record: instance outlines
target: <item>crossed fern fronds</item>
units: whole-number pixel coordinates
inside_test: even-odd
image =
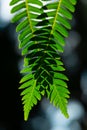
[[[19,32],[19,37],[18,35],[19,41],[19,47],[22,51],[22,55],[24,55],[24,67],[22,71],[21,69],[21,73],[24,73],[25,76],[21,79],[20,83],[22,83],[20,87],[20,89],[24,89],[23,90],[21,94],[24,107],[24,119],[27,120],[29,115],[29,113],[33,106],[37,104],[38,100],[41,100],[42,95],[46,95],[47,97],[50,101],[55,107],[59,107],[64,115],[68,118],[67,107],[67,100],[69,97],[69,93],[66,81],[69,79],[61,72],[65,70],[63,66],[63,64],[60,58],[60,52],[64,51],[65,40],[63,39],[68,36],[68,29],[71,29],[71,26],[69,22],[72,18],[72,14],[75,10],[75,7],[77,0],[58,0],[54,2],[50,1],[52,0],[47,0],[47,4],[46,1],[44,5],[44,0],[11,0],[10,5],[13,6],[11,13],[15,13],[15,15],[12,20],[12,22],[16,22],[20,21],[16,28],[16,31]]]

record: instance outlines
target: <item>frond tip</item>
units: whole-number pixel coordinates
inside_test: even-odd
[[[24,120],[26,121],[28,118],[30,111],[31,110],[33,106],[37,104],[37,100],[41,100],[41,95],[39,91],[39,86],[36,87],[36,80],[31,79],[33,80],[32,81],[28,81],[22,85],[20,86],[20,90],[21,89],[25,88],[21,94],[23,96],[22,99],[24,107]]]
[[[32,107],[38,103],[38,100],[41,100],[41,96],[45,95],[49,98],[51,103],[53,103],[54,106],[58,108],[59,107],[62,112],[65,116],[67,119],[69,116],[67,110],[67,106],[69,95],[70,94],[68,90],[66,81],[68,81],[68,78],[61,72],[65,70],[63,66],[63,64],[60,59],[60,52],[64,52],[65,41],[65,37],[69,36],[68,35],[68,30],[71,29],[71,25],[69,21],[72,19],[72,14],[75,10],[75,7],[77,0],[58,0],[54,2],[51,2],[51,0],[45,1],[46,4],[44,4],[44,0],[11,0],[10,5],[13,6],[11,13],[15,13],[14,18],[13,16],[12,22],[17,22],[19,23],[16,28],[16,32],[20,33],[19,34],[18,36],[19,42],[19,47],[22,51],[22,55],[24,56],[24,67],[21,72],[24,76],[20,81],[21,85],[19,89],[20,89],[24,90],[21,92],[23,107],[24,113],[24,119],[27,120]]]
[[[52,89],[50,102],[54,104],[53,105],[56,107],[59,107],[61,111],[65,116],[66,118],[70,118],[69,117],[67,110],[67,103],[68,103],[66,98],[69,98],[69,95],[70,93],[67,88],[63,87],[64,86],[59,86],[55,84],[52,86]]]

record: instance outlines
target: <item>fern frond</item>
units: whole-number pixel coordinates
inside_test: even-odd
[[[56,46],[58,49],[58,51],[63,52],[63,47],[65,44],[65,42],[64,37],[68,37],[68,31],[66,30],[71,29],[71,26],[69,20],[72,19],[72,12],[76,11],[75,10],[75,9],[74,5],[76,4],[76,0],[72,1],[74,0],[59,0],[53,3],[48,3],[47,5],[47,9],[45,10],[47,13],[49,21],[51,28],[50,35],[49,39],[52,39],[54,36],[55,43],[56,41]],[[61,45],[61,49],[60,47]]]
[[[67,99],[65,98],[69,98],[70,91],[69,93],[68,89],[61,85],[61,87],[58,83],[59,82],[61,81],[55,81],[54,79],[54,82],[56,82],[56,84],[53,84],[55,85],[51,86],[52,92],[50,94],[51,98],[50,96],[50,102],[52,102],[55,107],[60,107],[60,108],[62,112],[65,116],[67,119],[69,116],[67,112]]]
[[[33,106],[36,105],[38,100],[41,100],[41,95],[42,95],[46,94],[47,96],[54,105],[55,106],[60,108],[63,114],[67,117],[68,117],[67,108],[67,100],[69,97],[69,92],[68,90],[66,81],[68,81],[68,78],[61,72],[65,70],[62,62],[60,59],[60,52],[64,51],[65,40],[64,38],[68,36],[68,30],[72,28],[71,27],[69,20],[73,19],[72,18],[72,14],[75,10],[75,8],[76,0],[59,0],[55,2],[50,2],[52,1],[48,0],[47,4],[43,5],[43,0],[20,0],[22,1],[16,0],[11,0],[10,5],[13,6],[11,13],[15,13],[15,15],[12,20],[12,22],[19,22],[19,23],[16,28],[16,30],[19,34],[18,39],[19,37],[19,48],[22,49],[22,55],[24,55],[24,67],[21,72],[22,73],[26,75],[19,82],[23,84],[19,88],[24,90],[21,94],[24,107],[24,119],[27,120],[28,118],[29,113]]]
[[[23,92],[20,94],[23,96],[22,99],[24,107],[24,119],[27,120],[28,118],[29,113],[33,106],[37,104],[37,100],[41,100],[41,95],[39,90],[39,86],[36,86],[36,80],[32,79],[29,80],[29,78],[28,78],[28,81],[21,85],[20,88],[21,89],[25,88]],[[25,81],[25,78],[27,80],[25,77],[22,77],[24,78],[20,81],[23,82]]]

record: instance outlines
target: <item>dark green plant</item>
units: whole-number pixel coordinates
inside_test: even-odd
[[[23,89],[22,94],[21,92],[24,109],[24,119],[27,120],[29,115],[29,113],[33,106],[37,104],[38,100],[41,100],[42,95],[46,95],[46,96],[55,107],[59,107],[64,115],[68,118],[69,117],[67,111],[67,100],[69,97],[69,91],[67,87],[67,83],[64,81],[68,81],[68,78],[61,72],[65,70],[63,64],[60,58],[60,52],[64,52],[65,41],[64,37],[68,37],[68,29],[71,29],[70,21],[72,18],[72,14],[75,10],[75,7],[77,0],[58,0],[54,2],[50,1],[52,0],[47,0],[45,5],[43,0],[11,0],[10,5],[13,6],[11,13],[16,13],[12,20],[12,22],[19,22],[19,23],[16,28],[16,31],[20,33],[18,37],[19,41],[19,47],[22,51],[22,55],[24,56],[24,67],[21,71],[25,76],[20,80],[21,85],[19,89]]]

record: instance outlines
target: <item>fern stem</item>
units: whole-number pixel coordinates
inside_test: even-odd
[[[30,14],[28,10],[29,10],[28,1],[29,0],[25,0],[25,4],[27,13],[29,23],[31,31],[32,31],[32,34],[34,32],[31,21],[30,18],[31,20],[30,15]]]
[[[53,34],[54,29],[56,22],[56,20],[58,16],[58,12],[59,12],[62,1],[63,0],[59,0],[59,2],[56,12],[54,20],[52,27],[52,29],[50,33],[50,35]],[[49,37],[49,39],[50,39],[50,38]]]
[[[27,14],[30,27],[30,28],[32,32],[33,38],[35,35],[33,34],[34,32],[31,20],[29,19],[31,19],[30,14],[28,10],[29,10],[28,1],[29,0],[25,0],[25,3]],[[37,41],[35,41],[35,44],[37,44]]]

